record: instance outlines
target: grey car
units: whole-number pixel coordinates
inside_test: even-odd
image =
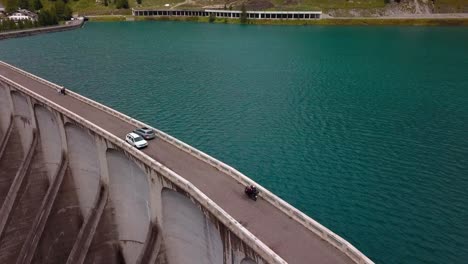
[[[152,139],[156,137],[154,130],[150,128],[144,127],[136,129],[133,132],[143,137],[143,138],[147,140]]]

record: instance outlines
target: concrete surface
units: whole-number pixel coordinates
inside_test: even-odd
[[[98,155],[93,137],[84,130],[72,124],[66,124],[65,128],[68,146],[69,164],[69,170],[75,184],[78,200],[80,205],[81,213],[85,217],[89,215],[96,201],[99,189],[100,174],[100,167]]]
[[[55,134],[65,130],[69,162],[57,195],[52,201],[47,200],[44,190],[49,194],[56,178],[44,177],[52,167],[44,164],[44,150],[50,151],[54,148],[46,146],[41,142],[31,165],[32,169],[25,182],[42,179],[37,185],[39,190],[29,190],[30,184],[21,186],[29,191],[31,197],[37,197],[35,205],[46,202],[54,202],[49,214],[39,219],[33,209],[25,220],[30,225],[45,222],[43,231],[34,235],[40,238],[37,248],[33,248],[33,263],[65,263],[72,250],[86,228],[90,216],[98,211],[97,205],[104,202],[103,212],[96,219],[96,228],[88,230],[89,242],[83,252],[83,263],[137,263],[144,252],[148,252],[146,260],[156,263],[181,263],[187,260],[176,255],[184,248],[192,257],[219,264],[219,242],[210,223],[215,226],[223,245],[223,262],[242,263],[261,262],[252,250],[238,242],[229,231],[208,214],[197,206],[191,206],[176,195],[169,195],[165,198],[163,187],[172,187],[170,183],[149,181],[147,175],[153,173],[118,150],[113,149],[97,135],[93,135],[84,129],[56,119],[39,126],[40,131],[57,130]],[[143,151],[192,183],[289,263],[353,263],[348,257],[267,202],[261,199],[256,202],[247,199],[243,193],[243,187],[234,179],[164,141],[155,138]],[[26,77],[4,66],[0,66],[1,75],[37,93],[87,119],[120,138],[133,129],[132,125],[69,96],[62,96],[40,82]],[[35,127],[31,114],[33,107],[23,95],[11,91],[15,112],[15,136],[8,140],[7,152],[0,159],[0,199],[8,190],[16,167],[10,165],[21,160],[32,134],[31,130]],[[0,255],[0,263],[11,263],[22,242],[20,238],[0,236]],[[188,228],[177,239],[174,235],[179,231],[177,222],[181,230]],[[102,196],[102,188],[109,187],[109,196]],[[23,151],[18,151],[18,144],[24,145]],[[183,239],[197,242],[184,244]],[[7,115],[0,115],[3,123]],[[42,113],[39,121],[47,115]],[[28,233],[26,223],[24,233]],[[18,133],[19,128],[26,132]],[[49,153],[45,156],[56,157]],[[182,219],[175,222],[173,218]],[[55,121],[59,126],[54,128]],[[178,209],[170,212],[173,207]]]
[[[122,252],[125,259],[126,263],[135,263],[142,250],[150,226],[149,193],[147,178],[144,171],[139,168],[137,164],[128,159],[122,152],[110,149],[106,152],[109,171],[109,178],[110,182],[109,187],[114,207],[116,223],[118,230],[119,240],[126,242],[121,244]]]
[[[219,233],[213,223],[204,217],[203,213],[185,196],[169,189],[164,189],[162,193],[162,200],[163,208],[162,220],[164,228],[162,231],[164,241],[167,246],[167,260],[171,263],[177,264],[196,263],[214,264],[223,262],[223,243]]]

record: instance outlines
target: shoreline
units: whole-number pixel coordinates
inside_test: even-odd
[[[84,23],[84,20],[75,20],[68,24],[42,27],[31,28],[22,30],[18,30],[10,31],[0,32],[0,40],[4,40],[4,39],[24,37],[41,34],[47,33],[58,32],[64,31],[71,30],[82,27]]]
[[[285,20],[251,19],[245,24],[252,25],[284,25],[307,26],[319,25],[320,26],[368,26],[426,26],[468,26],[468,17],[355,17],[338,18],[334,17],[335,18],[324,18],[316,20]],[[136,17],[129,15],[97,15],[95,16],[88,16],[89,21],[96,22],[138,21],[171,21],[194,22],[203,23],[226,24],[240,24],[240,19],[222,18],[218,18],[211,22],[210,22],[208,17],[146,17],[140,16]]]

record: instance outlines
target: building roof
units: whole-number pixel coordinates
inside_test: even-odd
[[[18,12],[31,17],[36,17],[39,16],[35,13],[31,11],[24,9],[18,9],[18,11],[16,12]]]

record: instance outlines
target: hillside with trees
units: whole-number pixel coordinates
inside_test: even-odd
[[[131,8],[187,9],[232,8],[230,9],[240,10],[243,4],[249,10],[321,10],[326,14],[337,17],[346,16],[395,16],[417,14],[446,13],[468,13],[468,0],[65,0],[64,4],[80,15],[128,14],[131,14]],[[32,6],[39,1],[46,8],[53,7],[58,0],[54,1],[48,0],[0,0],[7,6],[23,6],[27,5]]]
[[[13,21],[5,17],[0,20],[0,31],[25,29],[42,26],[58,25],[60,21],[69,20],[72,16],[72,9],[66,0],[47,1],[35,0],[5,0],[1,3],[5,8],[5,13],[10,14],[20,9],[24,9],[35,12],[37,15],[37,21],[25,20]]]

